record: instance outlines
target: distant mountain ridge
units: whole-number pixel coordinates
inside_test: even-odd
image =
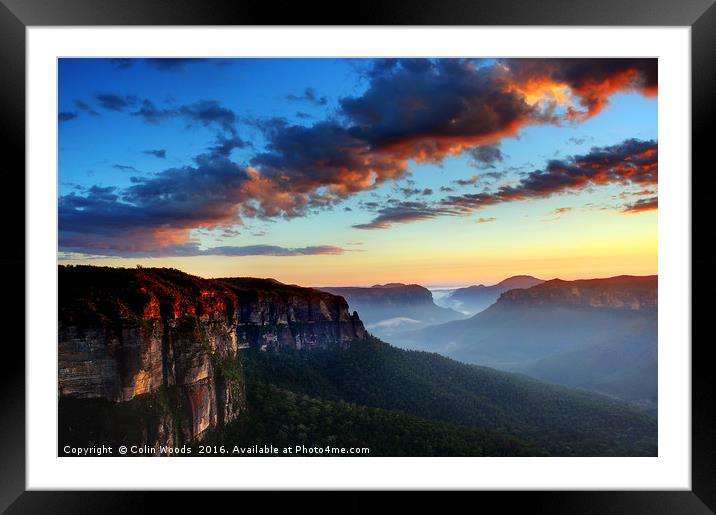
[[[434,351],[461,361],[525,373],[550,382],[589,389],[634,401],[655,404],[657,392],[657,346],[658,276],[618,276],[613,278],[570,281],[556,279],[525,289],[517,289],[504,292],[496,303],[473,317],[396,335],[390,342],[406,348]]]
[[[358,311],[368,330],[380,338],[389,338],[394,334],[409,329],[415,329],[429,325],[442,323],[465,317],[456,311],[436,305],[429,289],[417,284],[389,283],[383,285],[377,284],[371,287],[320,287],[319,290],[344,297],[348,303],[351,310]]]
[[[509,290],[529,288],[545,282],[542,280],[529,275],[517,275],[508,278],[492,286],[486,286],[482,284],[457,289],[442,299],[441,305],[464,313],[473,315],[487,308],[496,302],[501,294]]]
[[[623,275],[609,278],[566,281],[558,279],[547,281],[530,288],[509,290],[500,297],[498,302],[529,305],[544,305],[551,304],[611,309],[629,309],[633,310],[656,309],[658,302],[658,297],[656,285],[658,276],[633,276]]]

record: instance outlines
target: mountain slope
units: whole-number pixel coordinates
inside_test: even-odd
[[[346,299],[351,309],[357,310],[369,331],[382,338],[388,338],[394,334],[407,330],[416,329],[427,325],[441,323],[462,318],[461,314],[451,309],[440,307],[435,304],[431,293],[428,289],[416,284],[389,283],[384,285],[375,285],[369,288],[365,287],[323,287],[319,289],[335,295],[340,295]]]
[[[246,375],[249,391],[255,385],[270,385],[299,394],[330,401],[344,401],[358,405],[401,412],[425,419],[444,422],[463,427],[475,427],[515,438],[553,455],[654,455],[656,447],[656,423],[655,419],[623,403],[601,396],[545,383],[523,376],[456,362],[435,354],[398,349],[371,337],[365,342],[355,343],[347,349],[306,353],[286,351],[267,353],[251,351],[244,354]]]
[[[327,400],[260,382],[249,382],[247,392],[249,408],[246,415],[228,426],[212,431],[202,443],[206,445],[232,447],[239,444],[243,448],[268,445],[292,449],[291,456],[349,455],[336,449],[361,448],[360,456],[544,456],[544,450],[499,432],[473,427],[467,427],[419,417],[399,411],[375,408],[339,400]],[[296,446],[303,447],[296,452]]]
[[[480,284],[454,290],[453,292],[441,299],[440,304],[445,307],[451,308],[462,313],[473,315],[482,311],[496,302],[501,294],[512,289],[521,289],[528,288],[543,283],[544,281],[528,275],[519,275],[510,277],[492,286],[487,286]]]
[[[503,294],[495,305],[467,320],[453,322],[395,336],[393,342],[403,347],[433,351],[470,363],[476,363],[508,370],[521,371],[550,382],[590,389],[634,401],[655,402],[657,391],[657,276],[640,277],[620,276],[607,279],[576,281],[553,280],[528,289],[511,290]]]

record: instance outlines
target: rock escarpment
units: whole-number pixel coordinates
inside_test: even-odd
[[[343,347],[367,335],[356,313],[350,315],[345,299],[311,289],[284,285],[272,280],[244,279],[205,280],[170,269],[123,269],[81,266],[71,267],[59,266],[58,384],[60,403],[60,433],[70,440],[101,443],[105,440],[154,446],[175,445],[200,439],[208,428],[232,421],[246,409],[240,350],[249,347],[265,350],[277,347],[304,349]]]
[[[432,294],[427,288],[416,284],[389,283],[384,285],[375,285],[371,287],[321,287],[322,291],[341,296],[345,298],[352,309],[357,309],[368,328],[374,335],[389,340],[395,334],[401,331],[462,318],[461,314],[452,310],[437,306],[434,302]]]
[[[370,303],[375,306],[381,305],[386,307],[391,306],[418,305],[433,305],[433,300],[431,292],[424,287],[416,284],[389,283],[384,285],[375,285],[371,287],[322,287],[321,290],[327,292],[343,296],[347,299],[350,304]]]
[[[226,289],[236,296],[237,332],[240,347],[256,347],[264,350],[273,347],[289,347],[299,349],[346,347],[354,340],[366,338],[364,326],[357,313],[350,314],[347,301],[343,297],[313,289],[283,284],[271,279],[238,278],[215,279],[211,282],[217,287]]]
[[[613,278],[567,281],[557,279],[548,281],[528,289],[517,289],[508,291],[502,294],[498,301],[498,305],[503,306],[507,305],[542,306],[557,305],[575,307],[626,310],[655,310],[658,305],[658,276],[618,276]]]

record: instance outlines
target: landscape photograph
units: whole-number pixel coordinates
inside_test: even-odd
[[[658,457],[658,60],[653,58],[510,58],[506,57],[336,58],[107,58],[58,59],[57,456],[174,457]]]

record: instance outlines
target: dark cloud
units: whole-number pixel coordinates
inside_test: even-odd
[[[75,105],[78,110],[82,111],[94,116],[99,116],[99,113],[95,110],[88,104],[85,102],[81,100],[75,100]]]
[[[105,93],[94,96],[101,107],[107,110],[121,112],[137,104],[137,98],[132,95],[123,96],[110,93]]]
[[[623,212],[632,214],[637,213],[654,210],[658,209],[658,197],[652,197],[646,198],[637,200],[637,201],[627,205],[623,207]]]
[[[112,168],[122,171],[128,171],[141,173],[140,171],[135,168],[136,167],[126,165],[118,164],[114,164],[113,163]]]
[[[322,255],[336,255],[341,254],[345,251],[340,247],[328,245],[303,247],[297,248],[287,248],[278,246],[266,245],[251,245],[253,246],[233,247],[217,247],[203,252],[202,255],[248,256],[254,255],[271,256],[285,256]]]
[[[473,148],[468,152],[474,165],[479,168],[494,168],[496,163],[503,161],[503,156],[499,144],[492,145],[484,145]]]
[[[507,174],[504,172],[487,172],[481,174],[481,177],[494,180],[498,180],[504,177]]]
[[[140,252],[166,255],[167,250],[189,241],[192,229],[224,227],[237,223],[240,205],[248,199],[248,194],[244,189],[250,178],[246,170],[222,156],[205,154],[197,157],[194,165],[168,169],[149,178],[135,177],[131,186],[120,191],[112,191],[112,198],[103,192],[91,190],[82,196],[73,193],[59,197],[59,238],[62,249],[96,253],[100,251],[114,255],[129,255]]]
[[[271,245],[223,246],[202,249],[197,243],[186,243],[168,246],[158,251],[147,252],[139,250],[122,253],[124,257],[162,257],[166,256],[179,257],[214,256],[242,257],[247,256],[263,256],[284,257],[330,255],[340,255],[346,251],[341,247],[329,245],[311,246],[294,248]],[[106,251],[102,249],[95,249],[93,256],[112,256],[116,254],[112,251]]]
[[[179,72],[184,70],[188,65],[206,61],[206,58],[149,58],[145,60],[148,66],[160,71],[167,72]]]
[[[567,58],[563,59],[502,59],[502,64],[506,66],[514,87],[527,95],[543,94],[550,91],[553,96],[559,96],[559,88],[569,88],[570,93],[578,98],[583,109],[579,110],[569,106],[567,116],[573,119],[588,118],[600,112],[607,104],[610,96],[620,91],[636,91],[649,96],[656,96],[658,88],[658,60],[654,58],[606,58],[596,59]]]
[[[521,127],[529,123],[543,123],[551,118],[549,111],[527,103],[521,94],[509,90],[509,84],[500,67],[475,68],[469,61],[446,59],[437,61],[425,60],[399,61],[391,65],[380,68],[381,73],[374,73],[364,94],[360,97],[341,99],[340,104],[343,112],[353,124],[352,133],[369,142],[375,149],[388,151],[397,158],[436,162],[448,155],[455,155],[475,146],[494,144],[504,137],[515,135]]]
[[[533,171],[515,186],[504,186],[493,192],[485,192],[448,197],[437,203],[407,202],[381,207],[376,203],[363,203],[367,208],[377,210],[377,215],[371,222],[352,226],[361,229],[385,229],[396,223],[408,223],[443,216],[466,215],[479,208],[505,202],[548,197],[552,195],[585,188],[590,186],[614,183],[637,184],[656,184],[658,169],[658,155],[656,142],[631,139],[613,146],[593,148],[588,154],[574,156],[567,160],[549,162],[546,169]],[[625,208],[625,212],[636,212],[654,208],[651,201],[656,199],[641,199]],[[564,214],[573,208],[566,207],[557,209],[550,214]]]
[[[219,133],[215,146],[209,147],[209,151],[213,153],[228,157],[235,148],[245,148],[251,145],[236,135],[226,136]]]
[[[65,112],[59,112],[58,114],[58,118],[59,122],[66,122],[74,119],[77,118],[78,114],[73,112],[69,112],[63,111]]]
[[[658,178],[658,149],[656,141],[643,141],[635,139],[629,139],[619,144],[605,147],[594,147],[588,154],[575,156],[565,160],[550,160],[545,170],[536,170],[530,173],[516,185],[503,186],[493,193],[486,192],[447,197],[443,201],[443,205],[464,209],[468,211],[488,205],[511,201],[548,197],[555,194],[582,189],[591,186],[613,183],[648,185],[656,185]]]
[[[404,187],[402,187],[397,190],[404,195],[403,196],[407,198],[412,196],[417,195],[422,193],[422,190],[418,188]]]
[[[223,106],[216,100],[204,100],[174,108],[161,108],[157,106],[150,100],[144,98],[139,105],[138,109],[130,114],[140,118],[145,122],[151,124],[157,124],[171,118],[183,118],[189,126],[199,125],[204,127],[215,126],[228,133],[236,135],[237,116],[233,111]]]
[[[574,145],[581,145],[588,141],[589,140],[593,140],[593,138],[591,137],[572,137],[568,138],[567,143]]]
[[[401,202],[396,205],[387,206],[379,209],[377,215],[368,223],[352,225],[356,229],[385,229],[396,223],[407,223],[435,218],[439,216],[460,214],[459,212],[449,208],[431,205],[424,202]]]
[[[216,100],[202,100],[189,105],[181,106],[178,110],[179,114],[191,123],[195,123],[204,126],[208,126],[212,124],[216,124],[225,131],[235,133],[235,126],[237,118],[233,111],[224,107]]]
[[[424,188],[421,193],[424,196],[432,195],[433,194],[433,190],[430,188]]]
[[[457,185],[462,186],[466,186],[475,185],[480,179],[480,175],[474,175],[467,179],[460,179],[453,181],[452,182]]]
[[[298,95],[290,94],[286,96],[286,99],[292,102],[307,102],[319,106],[324,106],[328,103],[327,97],[323,96],[318,96],[313,88],[306,88],[303,93],[304,94]]]
[[[166,150],[164,149],[150,149],[148,150],[144,150],[143,153],[149,155],[162,159],[166,158]]]
[[[276,216],[282,214],[289,216],[298,216],[304,212],[307,196],[320,188],[326,190],[328,194],[340,199],[403,175],[407,169],[407,163],[394,160],[388,155],[372,152],[369,144],[353,135],[351,131],[333,122],[320,122],[310,127],[286,125],[279,121],[275,121],[262,127],[267,141],[266,151],[255,155],[250,161],[262,183],[256,184],[257,214],[261,216]]]
[[[222,230],[221,235],[223,237],[234,237],[240,235],[240,231],[237,230],[229,227],[227,227]]]
[[[173,109],[159,108],[151,101],[145,98],[140,104],[138,109],[130,114],[141,118],[146,123],[154,125],[158,124],[177,115],[177,111]]]

